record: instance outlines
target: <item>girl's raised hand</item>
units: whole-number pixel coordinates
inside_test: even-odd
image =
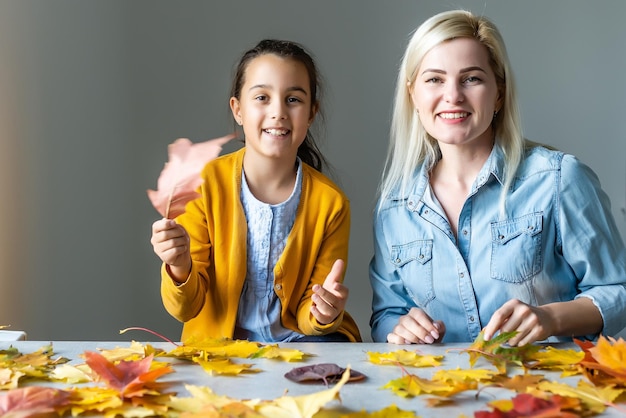
[[[387,335],[387,340],[389,343],[402,344],[431,344],[435,342],[440,342],[443,338],[445,334],[445,324],[441,321],[433,321],[421,308],[411,308],[408,314],[401,316],[392,332]]]
[[[312,297],[313,303],[311,307],[311,312],[320,324],[328,324],[335,320],[344,309],[346,304],[349,292],[348,288],[341,283],[341,279],[345,268],[345,264],[343,260],[338,259],[334,263],[322,286],[315,284],[312,289],[314,293]]]
[[[187,231],[173,220],[164,218],[153,223],[152,230],[151,244],[155,253],[164,263],[168,265],[168,269],[172,278],[179,282],[184,282],[191,271],[191,260],[189,238]]]

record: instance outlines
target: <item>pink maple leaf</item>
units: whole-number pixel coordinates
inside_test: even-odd
[[[185,212],[186,203],[200,196],[196,189],[203,183],[200,173],[206,164],[220,154],[223,145],[235,137],[234,133],[222,137],[195,144],[186,138],[180,138],[168,146],[168,160],[157,181],[157,190],[147,190],[148,196],[155,209],[164,217],[172,219]]]

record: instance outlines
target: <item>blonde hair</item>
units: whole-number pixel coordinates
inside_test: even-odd
[[[502,106],[493,122],[496,142],[502,149],[505,157],[504,184],[500,200],[501,213],[504,213],[506,195],[511,186],[525,148],[525,143],[522,133],[517,97],[513,76],[504,42],[496,26],[486,17],[473,15],[470,11],[454,10],[438,14],[430,18],[417,28],[410,40],[400,65],[396,88],[390,135],[390,141],[380,189],[380,204],[396,190],[405,196],[415,179],[415,169],[421,164],[427,164],[427,169],[431,170],[441,157],[437,141],[426,132],[414,108],[407,83],[413,84],[417,76],[417,72],[425,55],[434,47],[444,42],[457,38],[470,38],[476,40],[486,47],[502,101]]]

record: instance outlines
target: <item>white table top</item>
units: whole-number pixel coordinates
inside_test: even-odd
[[[349,382],[340,389],[341,403],[335,400],[324,408],[344,412],[365,410],[373,412],[394,404],[402,410],[412,410],[422,417],[444,417],[473,416],[473,412],[479,410],[489,410],[486,403],[498,399],[511,399],[516,393],[505,389],[493,388],[483,389],[477,399],[475,390],[454,395],[455,405],[435,408],[426,406],[425,400],[429,395],[410,398],[403,398],[381,387],[390,381],[402,377],[401,367],[372,364],[366,352],[390,352],[402,349],[417,350],[421,354],[445,355],[441,366],[423,368],[405,367],[409,373],[430,379],[438,369],[470,368],[468,354],[458,352],[468,344],[422,345],[402,346],[380,343],[280,343],[280,347],[297,349],[314,356],[298,362],[289,362],[267,359],[232,359],[238,363],[250,363],[262,371],[258,373],[246,373],[235,376],[210,375],[198,365],[190,362],[175,361],[173,367],[176,372],[163,376],[158,380],[172,383],[171,389],[180,397],[189,397],[185,384],[209,387],[217,394],[240,399],[275,399],[287,394],[291,396],[310,394],[327,388],[322,384],[299,384],[286,379],[283,375],[293,368],[320,363],[334,363],[342,367],[349,365],[353,369],[365,374],[368,379],[360,382]],[[85,363],[80,355],[87,350],[108,349],[130,346],[130,342],[93,342],[60,341],[52,342],[55,355],[70,358],[72,364]],[[17,341],[13,342],[0,342],[0,349],[5,349],[12,345],[24,353],[32,352],[50,343],[38,341]],[[562,379],[559,372],[536,371],[550,380],[559,380],[575,386],[582,375]],[[140,342],[170,351],[176,347],[168,343]],[[616,417],[624,415],[613,408],[608,408],[601,417]],[[473,367],[496,370],[482,358]],[[573,344],[557,348],[578,348]],[[521,369],[512,373],[522,373]]]

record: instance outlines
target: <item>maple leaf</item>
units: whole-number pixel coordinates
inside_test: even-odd
[[[520,417],[551,418],[575,418],[579,416],[577,412],[580,410],[580,404],[576,399],[566,398],[556,395],[550,397],[546,399],[528,394],[519,394],[510,400],[500,400],[489,402],[488,405],[493,408],[493,412],[485,411],[476,411],[474,415],[477,418],[516,418]]]
[[[408,411],[400,409],[394,404],[392,404],[380,410],[371,412],[362,411],[349,413],[347,414],[342,414],[340,418],[417,418],[418,416],[412,411]]]
[[[200,172],[209,161],[217,157],[221,151],[223,145],[235,137],[234,133],[222,137],[199,143],[193,144],[188,138],[180,138],[168,146],[168,160],[157,181],[157,190],[147,190],[148,196],[155,209],[164,217],[172,219],[185,212],[185,205],[190,201],[198,197],[197,189],[202,183]]]
[[[467,352],[470,358],[469,361],[471,366],[474,366],[478,358],[483,357],[497,368],[500,373],[506,373],[509,365],[523,366],[523,363],[528,356],[542,348],[538,345],[529,344],[517,347],[512,347],[505,345],[509,340],[517,334],[517,331],[507,332],[503,332],[495,336],[489,340],[484,340],[483,331],[481,331],[473,343],[466,349],[462,349],[461,352]]]
[[[392,365],[398,365],[418,367],[432,367],[439,366],[444,356],[438,355],[421,355],[416,352],[403,349],[387,353],[371,352],[367,352],[370,362],[383,365],[387,364]]]
[[[581,373],[577,365],[585,356],[584,352],[578,350],[568,349],[559,349],[549,346],[544,350],[535,352],[527,353],[524,363],[525,367],[534,369],[555,370],[563,371],[563,375],[567,376]]]
[[[252,364],[240,364],[234,363],[228,358],[215,358],[207,359],[209,358],[202,359],[194,356],[193,361],[201,365],[202,367],[207,373],[212,374],[237,375],[243,372],[253,373],[261,371],[258,369],[252,369]]]
[[[137,396],[142,396],[150,393],[154,394],[159,392],[154,390],[158,386],[155,381],[159,377],[165,374],[173,372],[173,369],[168,365],[151,370],[150,367],[153,359],[153,355],[148,356],[141,360],[135,361],[120,361],[117,365],[109,361],[102,355],[96,352],[87,351],[83,354],[86,360],[87,365],[110,387],[118,391],[123,398],[129,398]]]
[[[600,336],[595,346],[591,343],[585,343],[575,340],[585,353],[585,357],[579,362],[588,378],[597,385],[602,384],[614,384],[622,387],[626,387],[626,342],[621,337],[617,340],[611,337]]]
[[[300,361],[309,356],[300,350],[288,348],[282,348],[275,344],[270,344],[264,346],[260,348],[257,352],[250,356],[252,358],[280,359],[289,362],[296,361]]]
[[[626,389],[620,389],[613,386],[596,387],[580,379],[576,388],[565,383],[557,382],[540,382],[536,387],[537,390],[567,397],[576,398],[580,400],[588,410],[596,414],[601,413],[605,410],[607,406],[611,406],[615,407],[614,401],[622,394],[626,391]]]
[[[424,379],[412,374],[408,374],[400,378],[392,380],[381,387],[384,389],[389,389],[396,394],[402,397],[412,397],[424,394],[429,394],[447,397],[466,390],[475,389],[477,386],[475,382],[448,382]]]
[[[21,380],[29,378],[34,379],[47,380],[49,376],[56,366],[70,361],[63,357],[53,359],[53,350],[52,345],[47,345],[34,352],[23,354],[13,347],[0,351],[0,389],[13,389],[18,387]]]
[[[62,390],[52,388],[36,386],[21,388],[10,390],[0,397],[0,416],[7,418],[24,418],[34,416],[40,414],[52,413],[67,403],[69,398],[69,393]]]
[[[433,376],[433,380],[444,382],[461,382],[459,383],[490,381],[497,375],[495,371],[483,369],[462,369],[458,368],[454,370],[447,370],[443,369],[436,372]]]

